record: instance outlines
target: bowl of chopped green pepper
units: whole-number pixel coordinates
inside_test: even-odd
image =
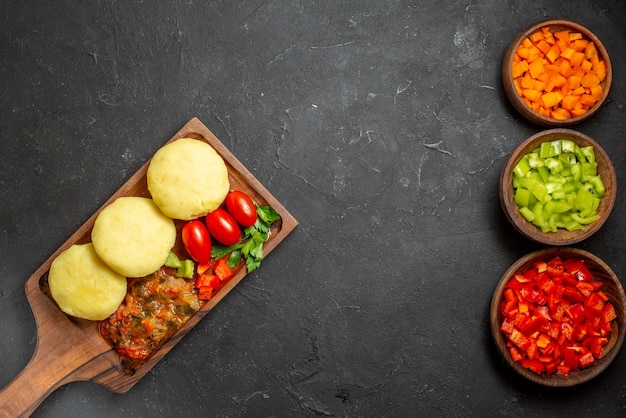
[[[557,128],[540,132],[528,138],[513,151],[503,168],[500,179],[500,202],[506,216],[517,231],[530,240],[546,245],[563,246],[570,245],[583,241],[599,230],[607,220],[614,206],[616,197],[617,181],[613,165],[608,155],[596,141],[583,133],[569,129]]]

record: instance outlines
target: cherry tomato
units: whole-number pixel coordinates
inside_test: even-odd
[[[222,244],[227,246],[232,245],[238,242],[241,235],[241,231],[239,226],[233,217],[229,213],[222,209],[218,208],[206,216],[206,222],[208,230],[212,237]]]
[[[256,207],[248,195],[241,191],[237,190],[229,192],[226,197],[225,204],[228,211],[239,224],[245,227],[253,226],[256,223],[257,217]]]
[[[208,263],[211,256],[211,239],[208,230],[202,222],[198,220],[193,220],[188,222],[183,226],[181,234],[184,246],[188,254],[198,263]]]

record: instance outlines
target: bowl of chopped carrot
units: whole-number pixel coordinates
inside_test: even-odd
[[[512,264],[502,277],[495,290],[491,301],[490,320],[491,333],[498,350],[505,362],[524,378],[539,384],[552,387],[564,387],[576,385],[592,379],[606,369],[615,358],[623,345],[626,296],[619,279],[609,266],[597,256],[585,250],[568,247],[551,247],[529,253]]]
[[[572,21],[557,19],[542,21],[532,25],[520,33],[509,46],[505,54],[502,67],[502,78],[505,91],[513,106],[525,117],[532,122],[545,127],[563,127],[570,126],[588,119],[600,109],[607,99],[612,82],[612,68],[609,55],[604,45],[596,35],[584,26]]]
[[[499,185],[499,199],[505,215],[514,228],[525,237],[540,244],[556,246],[567,246],[583,241],[597,232],[607,220],[614,207],[617,191],[617,183],[615,169],[606,151],[592,138],[580,132],[566,128],[553,128],[536,133],[518,145],[506,161],[501,173]]]

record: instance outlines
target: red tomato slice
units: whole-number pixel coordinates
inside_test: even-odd
[[[208,263],[211,256],[211,241],[208,230],[200,220],[192,220],[185,224],[182,229],[181,235],[184,246],[188,254],[198,263]]]
[[[206,222],[210,235],[222,244],[227,246],[232,245],[238,242],[241,236],[241,231],[239,226],[233,217],[229,213],[222,209],[218,208],[206,216]]]
[[[248,227],[252,226],[256,223],[257,217],[256,207],[248,195],[241,191],[235,190],[227,194],[225,201],[226,209],[241,226]]]

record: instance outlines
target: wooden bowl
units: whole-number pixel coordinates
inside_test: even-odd
[[[499,187],[499,193],[501,205],[507,218],[515,228],[519,232],[527,238],[535,242],[547,245],[562,246],[575,244],[589,237],[599,230],[608,218],[614,206],[617,192],[617,182],[614,167],[609,157],[599,144],[585,134],[570,129],[556,128],[540,132],[528,138],[514,150],[502,169]],[[600,202],[597,212],[600,216],[600,219],[575,231],[569,231],[560,227],[557,232],[544,232],[538,227],[525,219],[521,214],[515,202],[515,192],[513,186],[513,169],[522,157],[540,146],[541,143],[558,139],[570,139],[580,146],[593,146],[597,163],[598,163],[597,171],[603,181],[606,191]]]
[[[584,26],[572,21],[559,19],[539,21],[518,34],[509,46],[504,56],[502,68],[502,80],[506,94],[513,105],[525,118],[536,124],[547,127],[567,127],[579,123],[592,117],[604,104],[608,96],[612,82],[613,74],[609,55],[604,45],[596,35]],[[520,96],[515,86],[512,71],[514,56],[520,44],[529,36],[547,26],[551,27],[549,32],[568,30],[581,33],[584,39],[594,42],[599,55],[606,65],[606,77],[601,84],[603,92],[599,100],[585,114],[567,119],[560,120],[540,114],[527,105]]]
[[[550,387],[564,387],[576,385],[587,381],[595,377],[607,368],[617,355],[622,346],[625,334],[624,317],[626,302],[626,296],[618,278],[608,265],[596,256],[584,250],[567,247],[553,247],[529,253],[518,260],[503,275],[494,292],[491,304],[490,319],[491,331],[496,347],[507,364],[523,377],[533,382]],[[608,344],[604,346],[602,356],[590,367],[571,372],[567,377],[555,373],[551,375],[544,373],[539,375],[516,362],[511,358],[505,337],[500,328],[502,321],[500,307],[506,284],[515,273],[522,273],[530,268],[535,261],[548,261],[557,256],[564,260],[570,258],[583,260],[595,279],[603,282],[602,290],[608,297],[615,309],[617,317],[613,322]]]

